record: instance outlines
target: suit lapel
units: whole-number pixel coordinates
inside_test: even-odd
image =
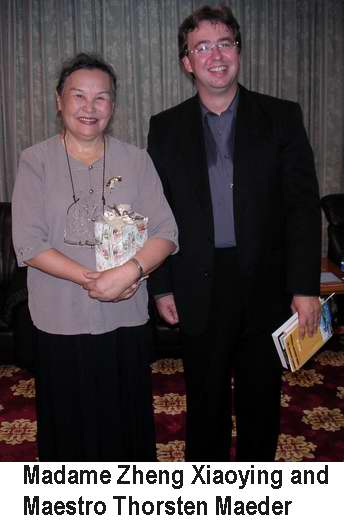
[[[187,102],[187,109],[183,113],[183,121],[180,122],[180,139],[179,148],[183,162],[183,170],[192,188],[193,192],[201,207],[203,212],[212,220],[212,212],[206,153],[203,130],[201,110],[197,94]]]
[[[264,118],[255,105],[254,101],[251,96],[249,91],[240,85],[239,97],[239,101],[236,124],[235,136],[234,159],[234,181],[237,185],[242,180],[245,182],[249,180],[250,170],[249,165],[255,164],[256,167],[259,167],[252,156],[260,143],[266,139],[268,132],[265,126]]]
[[[233,198],[235,221],[237,239],[240,243],[240,232],[242,228],[242,220],[245,216],[251,219],[255,217],[251,215],[247,216],[249,209],[253,207],[250,203],[253,198],[258,196],[260,190],[257,187],[261,180],[261,176],[265,174],[262,168],[262,156],[264,147],[260,146],[265,142],[270,139],[270,134],[264,114],[260,109],[252,95],[248,90],[239,85],[239,100],[235,131],[235,140],[233,164],[233,179],[234,187]]]
[[[252,93],[240,85],[239,102],[237,114],[235,141],[234,164],[235,175],[238,177],[244,175],[247,170],[247,165],[250,164],[259,167],[255,162],[255,153],[261,144],[267,140],[271,140],[271,129],[264,113],[258,105]],[[254,153],[252,158],[251,149]]]

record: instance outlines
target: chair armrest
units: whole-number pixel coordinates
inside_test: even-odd
[[[8,326],[12,323],[13,313],[16,307],[21,304],[27,302],[28,298],[27,283],[27,268],[19,268],[14,274],[7,290],[1,315],[1,318]]]

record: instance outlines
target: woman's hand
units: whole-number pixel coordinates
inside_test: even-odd
[[[90,272],[85,275],[90,280],[82,285],[86,289],[90,297],[102,301],[117,301],[131,298],[136,292],[139,286],[138,277],[138,270],[134,263],[129,263],[129,262],[121,266],[100,272]]]
[[[126,300],[130,298],[135,294],[138,289],[140,285],[140,281],[138,281],[130,286],[130,287],[121,294],[120,294],[118,298],[114,299],[114,302],[117,302],[122,300]]]
[[[55,277],[71,281],[77,284],[82,285],[87,282],[88,278],[86,276],[88,269],[87,267],[83,266],[78,262],[73,260],[57,250],[51,248],[40,253],[26,262],[28,266],[38,269]]]
[[[135,261],[129,260],[124,264],[118,267],[109,269],[102,272],[92,272],[86,273],[87,281],[82,284],[83,288],[87,290],[90,297],[103,301],[116,301],[130,298],[137,290],[140,284],[139,278],[142,274],[147,275],[162,263],[165,258],[175,250],[176,246],[172,241],[158,238],[150,238],[146,242],[141,250],[135,255]],[[142,269],[139,268],[141,264]]]

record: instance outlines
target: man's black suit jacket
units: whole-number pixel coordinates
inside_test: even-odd
[[[233,190],[235,227],[240,269],[243,279],[242,291],[245,296],[252,327],[274,330],[290,313],[290,302],[293,294],[319,295],[321,240],[321,217],[317,182],[312,151],[303,125],[301,111],[298,104],[249,91],[240,85],[235,134],[234,157],[234,185]],[[179,229],[180,251],[150,276],[149,285],[152,294],[174,293],[182,329],[189,334],[200,334],[205,327],[209,313],[214,262],[214,234],[212,208],[199,98],[196,96],[151,118],[148,140],[148,149],[162,181],[166,196],[174,213]],[[228,299],[235,298],[229,294]]]

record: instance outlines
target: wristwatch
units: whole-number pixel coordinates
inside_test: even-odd
[[[133,257],[129,260],[132,261],[134,263],[139,271],[139,274],[138,281],[144,280],[142,279],[147,278],[144,275],[144,271],[142,266],[140,262],[134,257]]]

